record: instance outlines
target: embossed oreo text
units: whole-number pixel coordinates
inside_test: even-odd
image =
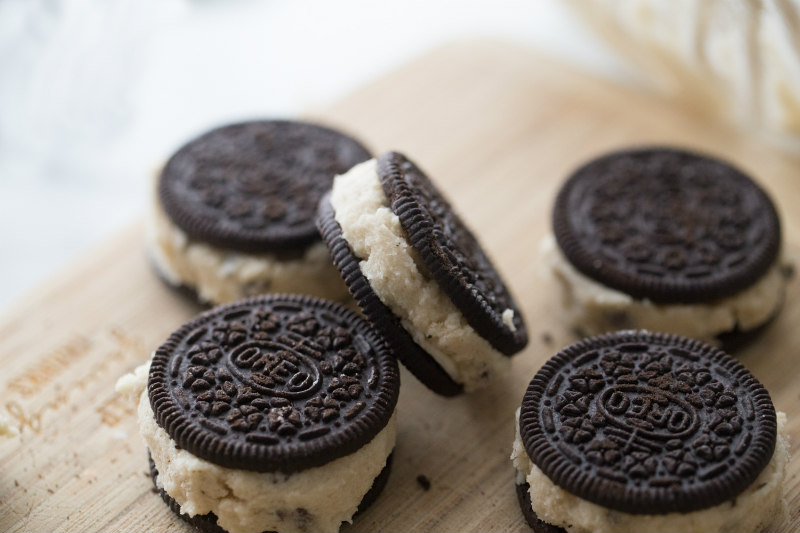
[[[249,443],[267,445],[296,440],[307,442],[327,434],[359,415],[378,386],[380,371],[374,351],[362,335],[347,329],[344,319],[324,309],[305,309],[302,305],[284,302],[273,305],[232,307],[228,312],[204,321],[186,331],[163,363],[156,358],[153,364],[163,364],[165,374],[151,374],[151,382],[166,381],[170,403],[179,407],[189,422],[217,435]]]
[[[774,413],[766,395],[754,397],[752,391],[755,381],[738,363],[718,352],[715,360],[707,358],[711,349],[687,340],[675,345],[666,335],[638,343],[636,334],[629,334],[624,342],[615,343],[608,338],[596,345],[577,345],[560,354],[560,368],[551,361],[536,378],[548,377],[537,388],[532,386],[526,398],[534,391],[539,407],[537,415],[522,410],[520,431],[532,431],[538,434],[535,451],[548,458],[543,469],[547,473],[556,451],[556,463],[574,468],[584,480],[599,479],[609,487],[620,486],[635,491],[664,490],[660,497],[668,508],[679,499],[676,495],[689,489],[705,486],[745,465],[750,468],[769,459],[768,455],[754,460],[752,445],[757,437],[760,446],[774,441]],[[759,451],[771,454],[771,448]]]

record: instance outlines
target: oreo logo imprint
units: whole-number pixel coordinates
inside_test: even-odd
[[[232,351],[228,360],[228,369],[243,383],[266,395],[294,399],[304,398],[313,395],[321,385],[320,371],[311,359],[277,342],[265,341],[252,341],[242,344]]]
[[[329,301],[298,295],[272,295],[252,298],[210,310],[178,329],[155,351],[148,379],[148,393],[155,420],[181,448],[221,466],[263,472],[279,471],[288,473],[324,464],[370,441],[388,422],[395,408],[399,390],[398,364],[383,341],[364,320],[342,306]]]
[[[642,436],[661,440],[682,439],[687,437],[697,430],[699,421],[696,411],[689,403],[675,395],[653,387],[623,384],[608,388],[597,398],[597,410],[605,417],[608,422],[624,429],[635,430]]]
[[[574,495],[621,512],[654,514],[693,511],[711,507],[735,497],[751,483],[771,459],[776,439],[776,415],[767,392],[743,366],[727,354],[689,339],[643,331],[623,331],[581,341],[562,350],[547,362],[530,383],[519,414],[519,431],[529,457],[553,482]]]

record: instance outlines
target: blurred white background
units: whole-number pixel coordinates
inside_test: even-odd
[[[457,39],[489,37],[535,47],[608,76],[625,78],[631,75],[600,46],[556,0],[506,0],[481,2],[408,0],[392,3],[361,0],[332,1],[180,0],[3,0],[0,4],[0,296],[0,310],[98,242],[145,213],[149,175],[180,143],[214,125],[238,119],[297,115],[309,108],[318,108],[434,46]]]

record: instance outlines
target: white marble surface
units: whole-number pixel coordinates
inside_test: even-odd
[[[602,50],[557,0],[502,0],[491,2],[374,1],[138,0],[3,0],[0,4],[0,246],[0,310],[145,210],[147,178],[155,166],[186,139],[220,122],[257,117],[290,116],[325,104],[433,46],[462,37],[487,36],[534,46],[610,76],[625,77],[631,73]]]

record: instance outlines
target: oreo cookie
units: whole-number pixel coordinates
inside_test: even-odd
[[[162,205],[169,218],[191,238],[217,246],[250,253],[269,252],[301,248],[320,239],[314,224],[317,206],[321,197],[329,190],[334,176],[343,173],[356,164],[370,158],[369,152],[353,138],[331,129],[308,123],[289,121],[254,121],[229,125],[215,129],[186,144],[169,159],[161,174],[158,191]]]
[[[345,497],[347,505],[342,509],[329,509],[324,502],[310,500],[298,506],[310,528],[327,528],[325,520],[345,521],[348,506],[356,507],[385,468],[394,443],[394,413],[399,391],[398,364],[385,344],[365,321],[336,303],[297,295],[274,295],[248,299],[203,313],[177,330],[154,352],[146,388],[158,433],[164,431],[172,445],[165,447],[163,439],[144,434],[148,447],[159,446],[152,454],[159,472],[165,473],[158,460],[177,465],[172,454],[187,453],[217,466],[204,474],[203,484],[215,475],[225,479],[239,471],[273,474],[260,480],[264,492],[235,498],[256,500],[275,491],[277,500],[295,476],[304,476],[302,483],[313,483],[316,491],[333,477],[351,476],[348,488],[356,492]],[[180,490],[193,486],[192,471],[176,473],[171,465],[169,477],[181,477]],[[241,519],[216,513],[221,527]],[[347,472],[325,472],[342,459],[354,463],[339,467]],[[290,513],[276,509],[274,521],[291,520]],[[372,479],[361,479],[357,470],[375,471]],[[193,493],[181,493],[181,499],[192,501]],[[272,478],[281,480],[280,486],[270,484]],[[169,494],[169,479],[162,484]],[[252,479],[240,486],[252,486]]]
[[[364,313],[392,347],[399,358],[422,382],[437,393],[451,395],[480,388],[505,371],[509,356],[521,350],[527,342],[527,333],[520,311],[501,278],[474,237],[434,185],[414,164],[398,153],[389,152],[378,159],[362,163],[336,179],[331,195],[321,201],[318,225],[336,266]]]
[[[335,130],[309,123],[278,120],[234,123],[209,131],[180,148],[166,163],[158,179],[158,195],[151,240],[152,253],[157,266],[174,285],[184,284],[199,290],[201,297],[217,304],[257,293],[289,291],[336,298],[343,293],[340,286],[334,295],[325,291],[326,283],[337,278],[317,280],[317,271],[334,270],[320,260],[324,254],[310,252],[314,246],[323,248],[314,224],[318,202],[330,188],[334,176],[369,158],[369,152],[356,140]],[[215,284],[236,283],[242,287],[215,288]],[[259,263],[242,266],[243,258]],[[286,273],[277,265],[290,265]],[[201,251],[189,251],[199,246]],[[261,267],[262,273],[253,275]]]
[[[783,470],[766,466],[781,458],[775,444],[780,441],[780,453],[785,454],[785,441],[778,435],[776,413],[767,391],[745,367],[722,351],[691,339],[642,331],[625,331],[585,340],[561,350],[544,365],[529,384],[519,414],[519,444],[514,459],[519,470],[529,463],[537,468],[519,472],[529,482],[534,478],[537,492],[568,493],[574,501],[593,504],[605,514],[590,520],[616,520],[620,530],[645,530],[649,528],[636,520],[664,516],[663,530],[681,530],[694,513],[717,507],[724,517],[729,511],[725,502],[736,501],[746,513],[757,513],[765,520],[780,501]],[[538,517],[550,525],[585,530],[601,527],[602,522],[574,523],[589,518],[554,505],[551,499],[537,507]],[[520,495],[526,517],[531,523],[537,512],[526,508]],[[530,499],[536,500],[536,493],[525,489]],[[765,486],[771,486],[769,494],[760,490]]]
[[[415,343],[413,339],[403,327],[398,317],[384,304],[380,300],[359,268],[359,261],[343,237],[340,226],[336,221],[328,196],[321,202],[319,210],[318,227],[322,236],[330,251],[334,264],[341,274],[353,297],[374,328],[387,340],[399,360],[426,386],[439,394],[446,396],[454,396],[463,392],[463,386],[452,379],[447,373],[428,353]]]
[[[504,282],[474,236],[433,183],[416,165],[399,152],[388,152],[378,159],[378,171],[384,191],[389,199],[392,211],[397,215],[410,243],[420,255],[431,274],[476,331],[504,355],[513,355],[527,345],[527,332],[520,311]],[[503,313],[508,310],[514,311],[511,325],[504,320]]]
[[[718,159],[678,149],[655,147],[616,152],[594,159],[574,172],[558,193],[552,215],[553,231],[558,250],[552,262],[568,300],[573,299],[573,325],[594,334],[612,329],[643,328],[673,332],[708,340],[724,332],[752,329],[770,320],[780,306],[784,290],[780,265],[781,227],[775,207],[765,192],[742,171]],[[737,311],[727,311],[729,317],[701,332],[696,327],[699,320],[687,316],[683,322],[694,323],[695,331],[681,325],[657,324],[658,309],[682,307],[681,312],[698,305],[750,308],[750,316],[736,317]],[[615,293],[605,298],[590,299],[601,289]],[[739,299],[767,302],[758,306],[728,300]],[[632,304],[624,306],[618,294],[627,295]],[[592,305],[594,310],[580,309]]]

